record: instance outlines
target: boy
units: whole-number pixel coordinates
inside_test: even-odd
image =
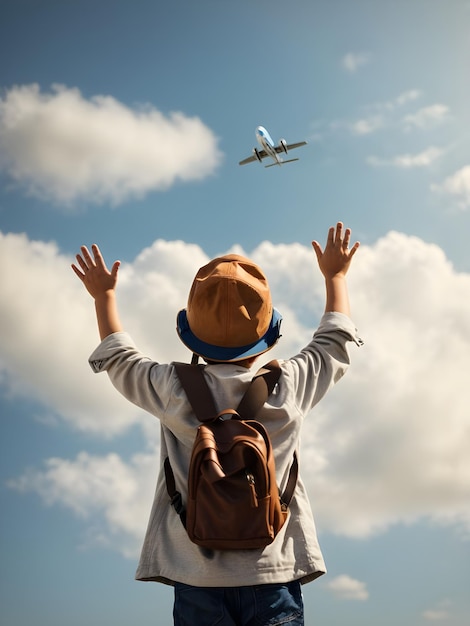
[[[98,247],[94,244],[91,254],[84,245],[72,268],[94,299],[101,343],[89,358],[94,372],[107,371],[112,383],[129,400],[161,420],[161,468],[151,514],[136,576],[137,580],[152,580],[175,586],[174,625],[179,626],[245,626],[287,624],[299,626],[304,624],[301,586],[326,572],[307,495],[300,476],[289,508],[289,517],[272,544],[262,549],[221,551],[207,551],[191,542],[168,497],[162,465],[167,456],[170,461],[178,488],[185,502],[187,476],[193,442],[198,425],[172,363],[160,364],[142,355],[121,327],[115,299],[119,260],[108,271]],[[281,316],[272,306],[269,288],[262,270],[251,261],[238,255],[228,255],[213,260],[198,271],[190,291],[187,307],[177,315],[177,333],[192,353],[206,360],[204,374],[219,410],[237,406],[252,377],[250,368],[259,356],[269,350],[279,339]],[[311,342],[293,358],[282,361],[279,382],[256,418],[267,428],[272,442],[280,492],[284,490],[293,456],[298,449],[302,419],[344,373],[349,365],[347,342],[356,340],[356,330],[350,318],[349,302],[345,277],[359,243],[349,247],[351,231],[338,222],[328,233],[325,250],[315,240],[312,244],[327,287],[325,313]]]

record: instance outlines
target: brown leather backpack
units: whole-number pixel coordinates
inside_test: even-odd
[[[295,489],[298,467],[296,455],[293,460],[286,489],[281,497],[276,481],[274,459],[270,438],[264,426],[254,418],[266,401],[279,379],[280,369],[278,362],[274,360],[257,372],[237,409],[228,409],[218,413],[204,376],[204,366],[175,363],[177,372],[195,414],[202,423],[198,429],[193,447],[188,478],[188,501],[184,507],[180,493],[176,489],[174,477],[168,457],[164,464],[167,488],[171,500],[184,525],[191,540],[200,546],[215,550],[229,550],[262,548],[272,543],[287,518],[289,504]]]

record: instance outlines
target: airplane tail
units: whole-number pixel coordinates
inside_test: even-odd
[[[294,158],[292,159],[285,160],[281,160],[278,162],[274,162],[267,165],[265,165],[265,168],[271,167],[277,165],[283,165],[283,164],[292,162],[300,160],[298,158]]]

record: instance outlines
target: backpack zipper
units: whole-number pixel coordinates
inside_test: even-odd
[[[255,486],[255,480],[254,475],[246,470],[245,471],[246,478],[250,487],[252,502],[253,507],[258,507],[258,501]]]

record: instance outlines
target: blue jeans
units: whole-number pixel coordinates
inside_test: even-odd
[[[242,587],[195,587],[175,582],[174,626],[277,626],[286,624],[290,626],[304,626],[302,593],[299,581],[294,581],[286,584],[273,584]]]

